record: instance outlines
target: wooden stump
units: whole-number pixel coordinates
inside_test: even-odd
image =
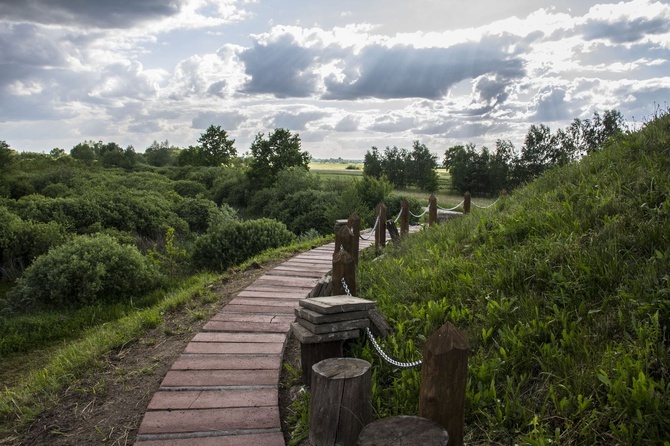
[[[326,359],[335,358],[342,358],[343,354],[343,341],[338,340],[336,341],[317,343],[301,343],[301,360],[302,378],[303,382],[307,387],[311,387],[312,368],[316,364]]]
[[[463,439],[468,353],[469,345],[466,336],[452,324],[447,322],[426,341],[423,351],[422,375],[419,398],[419,415],[437,422],[448,430],[452,446],[463,446]]]
[[[353,234],[353,240],[352,242],[353,254],[356,266],[358,264],[360,247],[360,227],[361,225],[360,218],[356,212],[355,212],[350,215],[347,224],[352,230]]]
[[[430,227],[434,226],[437,222],[437,199],[434,194],[431,194],[430,198],[429,199],[429,225]]]
[[[400,240],[400,236],[394,220],[388,219],[386,223],[386,228],[390,235],[391,239],[394,243],[398,243]]]
[[[401,203],[400,222],[400,236],[405,237],[409,232],[409,201],[406,199],[402,199]]]
[[[375,233],[375,253],[379,255],[386,242],[386,212],[387,208],[382,202],[376,207],[376,212],[378,221]]]
[[[467,191],[464,195],[463,213],[466,214],[470,213],[471,205],[471,194]]]
[[[311,393],[309,438],[313,446],[354,446],[362,429],[370,422],[372,416],[371,397],[371,375],[370,364],[366,361],[354,358],[332,358],[321,361],[313,366]]]
[[[449,441],[449,436],[447,430],[434,421],[425,418],[414,416],[396,416],[375,421],[367,425],[362,431],[356,444],[358,446],[409,446],[413,445],[428,446],[447,446]]]

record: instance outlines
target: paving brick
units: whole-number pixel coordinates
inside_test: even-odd
[[[203,432],[222,430],[245,429],[267,429],[280,427],[278,407],[259,407],[257,408],[239,408],[167,411],[151,411],[146,413],[139,429],[139,434],[161,434],[170,433]]]
[[[238,293],[237,297],[264,298],[275,298],[284,300],[287,299],[301,299],[306,297],[309,294],[305,292],[282,292],[276,291],[272,292],[266,291],[255,291],[245,290],[239,293]]]
[[[245,287],[245,291],[262,291],[271,292],[294,293],[305,293],[306,296],[313,288],[313,285],[301,285],[279,284],[281,285],[273,284],[262,284],[259,282],[255,282],[246,288]]]
[[[278,356],[261,356],[239,355],[210,355],[206,356],[194,355],[181,355],[172,365],[171,370],[222,370],[277,369],[281,367],[281,358]]]
[[[233,407],[251,407],[274,406],[278,404],[278,393],[277,389],[262,388],[256,389],[243,388],[243,389],[201,390],[177,391],[159,391],[155,393],[148,406],[148,410],[168,410],[201,409],[228,408]]]
[[[258,332],[281,333],[288,333],[290,326],[290,322],[278,322],[256,323],[211,320],[203,326],[203,330],[208,331],[219,331],[242,332]]]
[[[278,314],[293,314],[293,306],[288,307],[283,307],[255,305],[239,305],[229,304],[224,307],[223,312],[238,313],[255,313]]]
[[[295,285],[302,286],[313,286],[312,284],[318,282],[318,278],[304,278],[292,277],[272,276],[267,274],[260,277],[256,282],[261,283],[272,283],[287,284],[291,286]]]
[[[245,305],[260,306],[283,307],[297,307],[298,305],[299,298],[288,298],[290,299],[282,298],[272,298],[250,297],[236,297],[230,301],[229,305]]]
[[[195,342],[191,341],[185,348],[184,353],[189,354],[263,354],[280,355],[283,350],[283,342],[267,343],[231,343],[209,342]]]
[[[161,387],[195,387],[200,386],[204,387],[225,386],[277,386],[279,378],[279,369],[273,369],[269,370],[188,370],[184,371],[176,370],[169,370],[161,383]]]
[[[284,334],[280,333],[246,333],[202,332],[197,334],[192,338],[191,342],[219,342],[254,343],[284,343],[286,338]]]
[[[278,269],[280,268],[276,268],[272,270],[267,272],[267,275],[272,276],[292,277],[305,278],[321,278],[324,274],[323,272],[313,269],[309,270],[305,269],[287,268]]]
[[[284,314],[280,315],[248,314],[229,313],[221,312],[212,317],[212,320],[218,321],[237,322],[271,323],[287,323],[292,322],[294,318],[293,316]]]
[[[139,446],[285,446],[283,435],[278,431],[273,433],[250,434],[213,436],[190,438],[142,441],[135,444]]]

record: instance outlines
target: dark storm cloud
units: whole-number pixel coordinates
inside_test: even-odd
[[[642,40],[645,36],[663,34],[670,31],[670,17],[656,17],[652,18],[623,19],[616,21],[610,22],[591,20],[587,21],[579,30],[583,35],[586,40],[604,39],[614,43],[630,43]]]
[[[501,48],[496,47],[495,41],[484,41],[459,44],[446,48],[416,48],[409,46],[396,46],[389,48],[378,45],[367,47],[354,59],[346,62],[356,66],[358,77],[354,79],[348,77],[342,80],[331,78],[324,80],[327,88],[326,99],[356,99],[373,97],[382,99],[413,98],[441,99],[451,86],[463,80],[491,73],[497,74],[506,79],[521,77],[525,73],[522,61],[504,53]]]
[[[192,128],[199,129],[205,129],[212,125],[220,125],[225,131],[235,130],[244,122],[248,119],[248,117],[236,111],[231,111],[229,112],[203,112],[198,114],[192,121]]]
[[[181,6],[182,0],[23,0],[0,0],[0,16],[6,20],[20,22],[34,22],[46,24],[67,24],[87,26],[93,26],[101,28],[128,28],[139,22],[149,19],[167,17],[178,13]]]
[[[318,112],[302,112],[298,113],[280,112],[273,117],[272,121],[275,128],[283,128],[295,131],[300,131],[305,129],[307,123],[317,120],[327,115],[326,113]]]
[[[317,84],[318,76],[309,70],[315,62],[316,54],[314,50],[300,46],[291,35],[286,34],[280,37],[275,41],[265,44],[257,42],[251,47],[241,52],[238,57],[245,65],[246,74],[251,76],[250,81],[244,86],[244,93],[263,93],[272,94],[278,98],[293,97],[306,97],[311,95],[315,90]]]

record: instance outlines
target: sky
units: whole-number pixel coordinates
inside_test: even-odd
[[[0,0],[0,138],[16,150],[48,153],[54,146],[68,150],[84,140],[114,142],[142,153],[155,139],[181,147],[193,146],[209,125],[220,125],[235,142],[239,154],[246,153],[257,134],[283,128],[299,133],[303,148],[317,158],[362,159],[367,150],[392,146],[409,148],[418,140],[440,157],[453,145],[470,143],[493,148],[497,139],[508,139],[519,148],[530,125],[544,123],[554,130],[567,126],[575,118],[591,118],[593,113],[616,108],[633,127],[648,120],[657,108],[667,109],[670,101],[670,5],[669,1],[545,0],[383,0]]]

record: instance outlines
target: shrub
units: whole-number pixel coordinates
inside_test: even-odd
[[[198,182],[190,180],[181,180],[174,182],[173,187],[178,194],[183,197],[190,197],[194,198],[200,195],[205,195],[207,191],[206,187],[202,184]]]
[[[227,220],[234,219],[235,215],[235,210],[224,204],[220,209],[212,200],[200,198],[185,198],[177,208],[177,215],[187,222],[191,231],[199,234],[204,233],[208,230],[211,224],[219,224]]]
[[[14,302],[24,306],[81,306],[103,301],[109,302],[118,301],[143,294],[159,284],[160,276],[157,270],[140,253],[135,247],[120,244],[113,238],[107,235],[98,234],[91,236],[80,236],[64,244],[52,249],[46,254],[40,257],[27,269],[10,296]]]
[[[258,254],[267,249],[283,246],[292,243],[296,237],[289,231],[284,224],[271,219],[263,219],[240,222],[234,221],[211,228],[209,232],[196,240],[193,255],[193,264],[197,267],[205,269],[222,271],[231,266],[238,264],[251,257]]]

